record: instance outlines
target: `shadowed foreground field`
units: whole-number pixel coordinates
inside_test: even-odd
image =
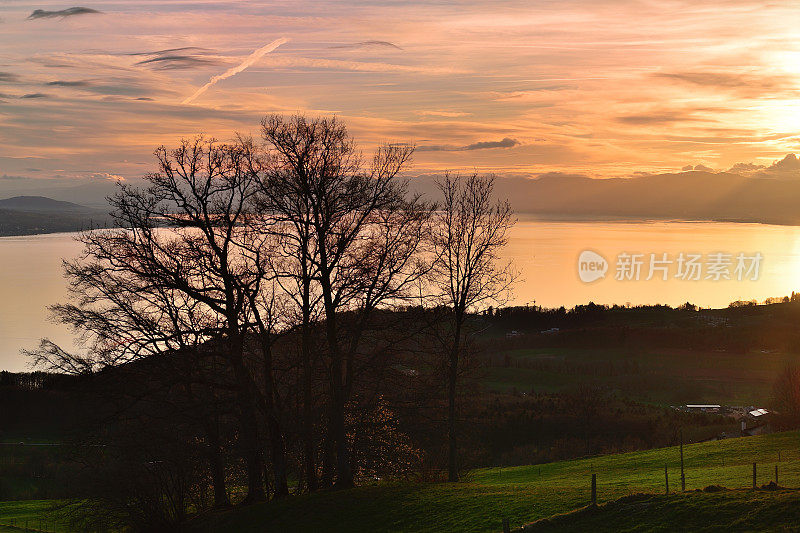
[[[601,503],[637,493],[662,493],[664,489],[664,464],[668,465],[672,491],[680,487],[678,447],[514,468],[479,470],[472,472],[468,482],[460,484],[397,484],[362,487],[347,492],[318,494],[201,517],[193,523],[198,531],[255,531],[264,529],[310,531],[384,531],[477,532],[501,530],[502,518],[508,517],[512,527],[580,508],[589,502],[591,472],[598,473],[598,499]],[[758,462],[758,485],[766,484],[774,477],[774,468],[780,451],[779,481],[782,486],[800,487],[800,433],[792,432],[749,438],[709,442],[685,446],[686,486],[688,491],[716,484],[731,488],[745,488],[752,486],[752,462]],[[647,517],[651,526],[674,530],[673,518],[680,514],[697,518],[699,525],[714,518],[716,506],[725,504],[731,512],[719,515],[726,520],[741,517],[733,511],[757,513],[744,508],[753,499],[762,515],[773,515],[771,525],[790,519],[782,510],[800,501],[800,492],[731,491],[716,494],[696,493],[655,498],[657,514]],[[705,509],[705,515],[695,513],[698,506]],[[635,526],[635,518],[631,518],[631,527]]]
[[[800,493],[796,490],[765,491],[739,490],[727,490],[713,493],[691,493],[667,496],[642,494],[629,496],[594,507],[588,506],[577,511],[538,521],[525,527],[523,531],[527,533],[574,531],[611,531],[620,532],[649,531],[774,531],[779,530],[794,531],[800,521]]]
[[[597,472],[599,511],[585,511],[553,519],[553,523],[537,523],[535,531],[548,530],[555,524],[579,530],[614,526],[614,530],[674,530],[681,519],[690,530],[713,522],[718,529],[773,529],[798,520],[800,491],[746,491],[752,484],[752,462],[758,463],[758,485],[768,484],[773,478],[776,463],[779,468],[779,484],[786,487],[800,487],[800,433],[790,432],[757,437],[709,442],[684,446],[687,492],[717,484],[735,490],[712,493],[698,492],[664,497],[664,465],[668,466],[671,490],[680,489],[679,451],[677,447],[512,468],[481,469],[471,472],[467,482],[430,484],[401,483],[377,484],[340,492],[325,492],[198,517],[190,524],[195,531],[358,531],[479,532],[500,531],[504,516],[516,527],[584,507],[589,503],[591,474]],[[34,519],[46,513],[47,502],[0,502],[0,523],[10,523],[10,517]],[[630,497],[638,493],[650,493],[656,496]]]

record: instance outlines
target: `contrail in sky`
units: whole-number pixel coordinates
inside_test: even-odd
[[[254,64],[266,54],[274,50],[285,43],[290,39],[284,38],[279,38],[251,53],[244,61],[237,66],[233,67],[221,74],[213,77],[204,86],[199,89],[192,95],[185,99],[182,103],[187,104],[193,101],[207,90],[218,82],[233,76],[243,71]]]

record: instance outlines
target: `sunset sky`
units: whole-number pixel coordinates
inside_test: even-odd
[[[207,2],[203,1],[42,3],[8,0],[0,3],[0,182],[17,184],[100,181],[135,178],[153,168],[152,148],[203,132],[225,140],[236,132],[255,133],[260,119],[266,112],[335,114],[345,119],[356,138],[367,148],[381,142],[409,141],[417,144],[414,170],[474,169],[529,176],[556,171],[600,177],[631,176],[638,172],[671,171],[698,164],[722,171],[738,163],[769,164],[800,148],[800,5],[796,2],[757,2],[742,0],[707,2],[652,1],[428,2]],[[281,38],[286,40],[246,68],[190,99],[206,82],[243,63],[251,53]]]

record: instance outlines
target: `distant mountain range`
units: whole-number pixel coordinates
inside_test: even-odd
[[[800,225],[800,175],[794,178],[753,177],[731,172],[711,172],[703,170],[691,170],[683,172],[647,175],[630,178],[596,179],[578,175],[551,173],[534,178],[514,177],[497,177],[496,193],[499,198],[509,198],[516,212],[554,220],[664,219],[751,222],[790,225]],[[18,196],[0,200],[0,235],[15,235],[75,231],[91,227],[101,227],[112,223],[107,211],[66,201],[73,198],[60,196],[60,200],[39,196]],[[411,188],[432,198],[437,196],[433,175],[424,175],[411,179]]]
[[[551,219],[575,220],[610,219],[670,219],[751,222],[792,225],[800,225],[800,179],[780,179],[744,176],[736,173],[692,170],[684,172],[650,175],[632,178],[596,179],[576,175],[558,174],[546,174],[536,178],[506,177],[496,179],[496,193],[499,198],[509,198],[516,213],[528,213]],[[432,177],[426,176],[412,181],[412,188],[426,194],[432,194],[435,190]]]
[[[70,202],[56,200],[40,196],[18,196],[12,198],[0,199],[0,236],[25,235],[61,232],[71,232],[94,227],[102,227],[112,224],[111,218],[105,211],[91,208]]]
[[[731,173],[714,173],[702,171],[691,171],[679,173],[655,175],[626,179],[593,179],[582,177],[546,176],[534,180],[521,189],[507,191],[518,211],[554,216],[607,217],[731,221],[782,224],[800,224],[800,181],[747,177]]]

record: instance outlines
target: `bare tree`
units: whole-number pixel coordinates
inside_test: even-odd
[[[373,312],[380,307],[407,299],[415,283],[420,280],[425,270],[419,259],[430,209],[416,197],[409,197],[406,184],[398,176],[410,161],[414,149],[406,145],[381,146],[368,164],[364,163],[344,125],[335,119],[306,119],[300,115],[289,119],[273,115],[262,122],[262,133],[269,146],[275,170],[265,184],[268,209],[285,217],[295,242],[302,275],[313,281],[315,288],[310,293],[319,295],[326,340],[330,403],[328,418],[328,441],[336,446],[336,487],[350,487],[354,483],[346,426],[346,410],[357,374],[356,359]],[[311,305],[303,290],[304,315]]]
[[[155,150],[159,171],[145,176],[150,185],[144,190],[123,186],[111,200],[116,221],[123,229],[82,233],[85,257],[64,265],[76,302],[53,307],[56,317],[82,331],[90,346],[88,358],[66,357],[54,350],[40,352],[51,366],[67,365],[84,368],[114,366],[151,356],[162,356],[210,349],[225,360],[234,377],[238,398],[239,432],[248,474],[248,491],[245,501],[265,500],[263,472],[259,438],[258,409],[266,403],[245,355],[245,342],[252,325],[257,296],[264,288],[261,269],[254,268],[252,250],[259,250],[263,244],[246,223],[252,215],[251,204],[259,181],[260,163],[250,142],[242,140],[232,144],[220,144],[198,138],[170,151],[163,147]]]
[[[448,175],[436,183],[443,197],[442,204],[436,213],[433,235],[435,257],[433,283],[443,304],[449,309],[445,339],[446,356],[445,360],[447,393],[448,477],[450,481],[458,481],[457,434],[457,407],[456,403],[459,369],[467,337],[465,327],[469,312],[490,304],[502,303],[508,299],[515,276],[509,263],[501,264],[499,252],[507,242],[507,232],[516,222],[508,201],[493,200],[494,179],[475,174],[465,177]]]
[[[208,443],[207,459],[217,507],[229,505],[220,417],[243,460],[247,477],[246,503],[265,499],[272,472],[275,497],[288,495],[288,476],[298,441],[306,488],[313,491],[319,484],[352,487],[357,464],[380,438],[361,438],[355,433],[372,424],[369,414],[390,409],[380,404],[388,370],[412,332],[397,329],[397,309],[416,299],[432,265],[428,238],[433,208],[410,193],[400,175],[409,163],[414,148],[406,145],[380,146],[372,158],[363,159],[343,124],[335,119],[268,117],[263,123],[264,146],[242,137],[227,145],[200,138],[156,151],[158,171],[146,176],[146,189],[122,186],[111,200],[119,229],[83,232],[84,256],[64,265],[72,293],[71,302],[52,307],[56,318],[82,332],[88,354],[70,354],[47,342],[36,354],[38,365],[78,373],[122,368],[164,373],[157,383],[181,389],[181,405],[192,406],[187,432],[201,426],[204,435],[190,441]],[[222,398],[234,400],[223,414]],[[289,413],[301,413],[297,426]],[[359,466],[367,473],[375,466]]]
[[[269,254],[264,256],[276,283],[291,305],[285,306],[285,313],[294,315],[293,323],[299,327],[300,337],[302,407],[301,431],[306,489],[314,492],[318,487],[314,431],[314,388],[315,365],[312,359],[314,323],[319,320],[321,295],[315,282],[317,271],[314,259],[317,252],[312,235],[312,211],[303,179],[293,177],[298,165],[284,156],[273,156],[270,167],[262,182],[262,187],[257,202],[258,210],[265,215],[255,220],[262,225],[262,231],[274,235],[275,245]],[[297,140],[284,137],[281,144],[285,150],[298,149]]]

